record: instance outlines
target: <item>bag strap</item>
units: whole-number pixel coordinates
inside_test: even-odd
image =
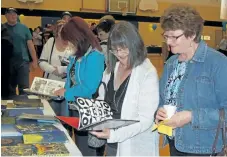
[[[225,134],[226,130],[225,117],[225,112],[224,108],[223,108],[219,110],[219,118],[218,127],[216,133],[215,139],[212,147],[212,157],[216,152],[216,148],[218,140],[220,129],[221,131],[221,126],[223,126],[222,133],[222,138],[224,149],[226,146],[226,132]]]
[[[51,61],[53,50],[55,43],[55,37],[54,39],[51,50],[49,58],[48,63],[51,64]],[[46,78],[48,78],[49,77],[49,73],[48,73]]]
[[[104,100],[107,93],[107,87],[106,83],[102,81],[100,84],[100,86],[103,85],[104,87],[105,92],[104,96]]]

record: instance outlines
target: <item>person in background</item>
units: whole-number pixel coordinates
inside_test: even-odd
[[[167,111],[162,107],[165,105],[171,105],[176,106],[177,110],[175,114],[166,122],[164,124],[173,128],[174,129],[173,136],[166,136],[164,143],[169,143],[170,151],[170,156],[210,156],[213,150],[212,146],[214,142],[219,119],[219,109],[225,109],[225,113],[227,113],[227,101],[226,91],[227,87],[227,57],[208,46],[205,42],[201,40],[201,36],[203,29],[204,21],[198,11],[187,5],[181,5],[168,8],[161,17],[160,21],[162,29],[164,30],[163,36],[167,44],[170,46],[171,50],[175,55],[170,58],[165,64],[163,74],[160,81],[160,101],[155,120],[157,124],[167,118]],[[219,136],[215,153],[217,153],[221,151],[223,145],[221,137]],[[227,114],[225,116],[227,120]]]
[[[35,29],[33,33],[32,32],[33,36],[33,42],[35,46],[38,58],[39,59],[40,58],[43,47],[42,42],[42,33],[40,27],[39,27],[35,28]]]
[[[159,89],[157,72],[155,68],[147,57],[147,52],[144,43],[135,26],[128,22],[120,22],[115,24],[109,34],[108,43],[108,50],[107,52],[109,65],[103,75],[103,82],[105,82],[107,86],[107,91],[106,95],[103,86],[100,86],[98,99],[106,101],[111,107],[113,114],[113,118],[118,119],[138,120],[139,122],[134,124],[116,129],[104,129],[103,131],[99,132],[92,131],[91,133],[101,139],[107,139],[107,145],[106,152],[107,156],[159,156],[158,142],[159,139],[157,131],[153,132],[151,128],[154,123],[154,114],[157,109],[159,101]]]
[[[1,24],[1,99],[4,100],[9,100],[10,91],[9,86],[10,68],[10,60],[12,56],[13,50],[13,44],[12,39],[9,34],[7,28],[4,24]]]
[[[72,14],[70,12],[66,11],[62,13],[61,19],[65,21],[66,22],[67,22],[72,18]]]
[[[92,23],[91,24],[90,29],[93,31],[96,27],[96,23],[94,22]]]
[[[18,86],[19,91],[19,95],[25,94],[23,90],[23,89],[28,88],[29,88],[29,65],[30,61],[29,57],[30,55],[32,59],[31,64],[31,69],[33,69],[37,68],[37,58],[36,53],[33,42],[32,41],[32,36],[28,28],[24,25],[18,22],[17,21],[18,13],[17,15],[17,10],[13,8],[7,8],[6,11],[5,15],[7,20],[8,21],[4,24],[7,29],[9,34],[11,37],[13,41],[13,53],[10,62],[10,92],[11,90],[10,95],[12,96],[16,95],[16,87]]]
[[[226,56],[227,56],[227,35],[226,33],[223,37],[223,38],[218,46],[218,51],[222,53]]]
[[[67,65],[64,61],[68,61],[70,55],[71,56],[74,52],[69,47],[63,44],[62,43],[61,34],[61,30],[65,23],[65,21],[63,20],[58,20],[54,31],[55,37],[51,37],[44,46],[41,56],[39,60],[39,64],[40,68],[44,71],[44,78],[61,81],[65,82],[66,71]],[[57,116],[63,116],[64,114],[64,110],[62,108],[65,102],[61,101],[50,100],[50,104],[52,108]]]
[[[48,40],[49,38],[54,37],[53,32],[53,28],[52,24],[46,24],[44,30],[44,32],[42,34],[42,45],[46,45],[45,44]]]
[[[98,37],[100,40],[101,41],[100,44],[102,48],[102,52],[104,53],[106,59],[104,60],[107,60],[107,42],[109,35],[109,33],[111,29],[115,23],[114,20],[109,19],[105,19],[107,20],[104,20],[100,23],[98,24],[96,28],[98,33]]]
[[[99,23],[103,22],[105,20],[110,20],[114,21],[115,24],[115,18],[111,15],[106,15],[102,17],[99,21]]]
[[[74,56],[70,57],[70,62],[67,68],[67,76],[65,88],[57,90],[54,94],[60,96],[65,96],[66,101],[75,101],[75,97],[93,98],[91,97],[96,91],[101,81],[104,68],[104,55],[100,52],[101,48],[98,41],[90,29],[88,25],[82,18],[78,17],[72,17],[64,26],[61,32],[61,36],[63,44],[69,46],[73,49]],[[75,141],[83,156],[96,156],[96,149],[88,147],[88,132],[79,132],[75,131]],[[79,116],[78,111],[72,111],[71,116]],[[65,108],[68,109],[68,105],[66,105]]]

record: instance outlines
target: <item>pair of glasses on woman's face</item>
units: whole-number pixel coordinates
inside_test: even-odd
[[[117,48],[119,49],[113,49],[109,50],[110,52],[111,53],[115,55],[119,54],[126,55],[129,53],[125,50],[127,49],[121,48]]]
[[[168,39],[172,41],[172,42],[176,42],[178,39],[184,35],[184,33],[180,34],[182,35],[174,36],[170,36],[166,35],[163,33],[162,35],[165,41],[169,40]]]

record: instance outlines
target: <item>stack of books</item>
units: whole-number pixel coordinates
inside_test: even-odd
[[[65,142],[68,140],[64,132],[58,129],[54,124],[47,121],[43,122],[40,122],[36,119],[27,118],[29,119],[22,119],[18,117],[28,114],[42,116],[44,116],[43,113],[44,106],[41,99],[28,99],[28,97],[22,96],[18,96],[13,100],[1,101],[1,113],[2,111],[1,120],[1,156],[26,156],[49,155],[55,156],[62,155],[69,155],[69,152],[65,146]]]

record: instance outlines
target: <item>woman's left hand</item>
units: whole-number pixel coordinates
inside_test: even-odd
[[[64,94],[66,90],[63,88],[60,89],[55,91],[54,94],[54,95],[59,96],[64,96]]]
[[[182,112],[178,112],[175,114],[168,120],[164,124],[173,128],[183,127],[184,125],[189,123],[190,121],[191,123],[192,116],[192,112],[188,111],[180,111]]]
[[[105,129],[103,130],[102,131],[102,132],[93,131],[89,132],[99,138],[104,139],[109,139],[110,135],[110,129]]]

